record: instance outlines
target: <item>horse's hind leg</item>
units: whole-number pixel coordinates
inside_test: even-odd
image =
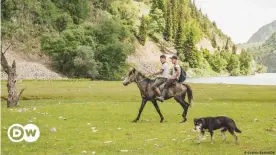
[[[189,106],[189,105],[183,98],[184,106],[185,106],[184,110],[183,115],[182,115],[185,120],[184,122],[188,119],[186,118]]]
[[[142,101],[139,111],[139,112],[135,120],[133,120],[133,122],[137,122],[140,118],[142,112],[144,108],[144,107],[148,100],[144,98],[143,97]]]
[[[180,123],[186,122],[187,118],[186,117],[189,105],[186,101],[185,101],[183,96],[175,96],[174,98],[182,107],[184,111],[183,111],[182,115],[183,119]]]
[[[153,100],[152,102],[159,115],[161,120],[160,119],[160,123],[162,123],[164,119],[164,118],[160,110],[157,102],[155,101],[157,100]]]

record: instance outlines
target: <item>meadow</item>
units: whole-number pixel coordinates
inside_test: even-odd
[[[6,108],[6,101],[4,100],[7,96],[6,82],[2,81],[1,96],[2,100],[1,107],[1,151],[3,155],[41,155],[39,154],[56,155],[99,154],[103,155],[108,154],[123,154],[138,155],[142,154],[153,155],[183,154],[188,155],[235,155],[249,153],[246,151],[272,151],[276,152],[276,86],[257,86],[210,84],[191,84],[194,95],[194,102],[192,108],[189,108],[188,115],[188,121],[184,123],[178,123],[181,119],[182,108],[177,102],[172,99],[159,104],[161,111],[165,118],[165,123],[159,123],[160,119],[153,105],[148,102],[142,114],[140,121],[136,123],[131,122],[137,115],[141,100],[139,91],[135,84],[124,87],[121,82],[105,81],[72,80],[56,81],[41,81],[25,81],[17,83],[18,88],[26,88],[18,107],[12,108]],[[228,132],[226,142],[222,144],[222,137],[219,131],[215,131],[214,137],[215,141],[213,145],[210,142],[210,136],[207,132],[201,144],[197,144],[197,133],[193,131],[193,119],[198,117],[209,116],[217,116],[219,115],[225,115],[234,119],[238,127],[243,133],[237,134],[239,138],[239,145],[234,144],[234,139]],[[36,142],[30,143],[25,142],[15,143],[11,142],[8,138],[7,133],[9,126],[16,123],[24,125],[30,123],[36,124],[40,130],[40,137]]]

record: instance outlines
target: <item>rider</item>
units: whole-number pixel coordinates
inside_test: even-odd
[[[161,95],[161,93],[158,87],[167,81],[167,79],[169,75],[169,68],[167,63],[166,62],[166,57],[165,55],[161,55],[160,58],[160,62],[162,63],[162,67],[159,71],[148,75],[149,76],[158,75],[157,78],[154,83],[151,87],[151,89],[155,91],[156,95],[159,96]]]
[[[170,87],[177,82],[179,78],[181,73],[181,69],[177,62],[178,58],[177,56],[173,56],[169,58],[172,60],[173,68],[172,76],[169,78],[168,79],[166,82],[164,89],[161,96],[157,97],[156,99],[162,102],[164,101],[164,97],[169,87]]]

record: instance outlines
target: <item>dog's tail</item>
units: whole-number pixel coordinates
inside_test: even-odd
[[[233,127],[231,128],[233,128],[235,132],[241,133],[243,132],[239,129],[238,129],[236,124],[234,120],[230,118],[231,121],[230,122],[231,125],[229,125]]]
[[[239,133],[242,133],[242,131],[236,127],[235,128],[234,130]]]
[[[188,101],[189,105],[191,106],[193,98],[193,93],[192,88],[187,84],[183,84],[187,87]]]

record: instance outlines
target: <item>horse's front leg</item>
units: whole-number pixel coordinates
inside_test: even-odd
[[[160,117],[160,123],[162,123],[164,119],[164,118],[160,110],[157,102],[155,101],[157,100],[153,100],[152,102],[154,106]]]
[[[142,112],[144,108],[144,107],[148,100],[144,98],[143,97],[142,101],[139,111],[139,112],[135,120],[133,120],[133,122],[137,122],[140,118]]]
[[[182,115],[183,119],[180,123],[183,123],[187,121],[187,118],[186,117],[189,105],[185,100],[184,101],[185,96],[175,96],[174,98],[182,107],[184,111],[183,111]]]

